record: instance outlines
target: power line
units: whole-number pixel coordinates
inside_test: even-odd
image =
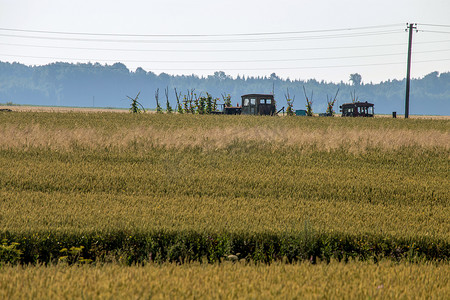
[[[31,44],[4,43],[0,43],[0,45],[13,46],[27,47],[46,48],[61,49],[84,50],[107,51],[141,52],[179,52],[183,53],[196,52],[262,52],[290,51],[300,51],[319,50],[342,49],[367,48],[381,47],[398,46],[403,46],[403,43],[384,44],[366,45],[343,46],[321,47],[294,48],[272,49],[260,49],[262,48],[254,49],[134,49],[112,48],[103,48],[81,47],[59,46],[29,45]],[[450,42],[450,40],[445,41],[435,41],[438,42]],[[431,43],[429,42],[423,42],[426,43]]]
[[[342,46],[320,47],[292,48],[273,49],[275,48],[263,49],[259,48],[255,49],[135,49],[113,48],[74,47],[68,46],[59,46],[37,45],[28,44],[8,43],[0,43],[0,45],[9,46],[29,47],[40,48],[59,49],[82,50],[107,51],[139,52],[162,52],[185,53],[211,53],[234,52],[271,52],[300,51],[344,49],[367,48],[373,48],[397,46],[404,46],[404,43],[379,44],[363,45]],[[440,41],[417,42],[414,44],[429,44],[450,42],[450,40],[438,40]]]
[[[327,32],[352,31],[361,30],[395,27],[403,25],[404,24],[387,24],[385,25],[380,25],[360,27],[343,28],[335,29],[310,30],[304,31],[290,31],[268,32],[246,33],[235,33],[213,34],[139,34],[123,33],[125,34],[117,33],[96,33],[78,32],[56,31],[34,30],[23,29],[7,28],[0,28],[1,31],[23,32],[30,33],[49,34],[72,35],[97,36],[131,37],[218,37],[245,36],[277,35],[300,34],[320,33]]]
[[[435,33],[439,33],[450,34],[450,33],[449,31],[445,31],[429,30],[418,30],[421,32]]]
[[[397,53],[374,54],[368,55],[340,56],[332,57],[323,57],[301,58],[270,59],[239,60],[205,60],[201,61],[197,60],[119,60],[122,62],[127,63],[197,63],[249,63],[272,62],[308,61],[327,60],[341,59],[345,59],[366,58],[375,57],[398,56],[404,55],[404,52],[399,52]],[[9,54],[0,53],[0,56],[7,56],[27,58],[46,59],[60,60],[91,61],[105,61],[109,62],[114,61],[115,63],[118,59],[104,59],[92,58],[88,59],[82,58],[58,57],[40,56],[23,55]],[[418,54],[423,53],[433,53],[450,51],[450,49],[439,49],[441,50],[418,51],[414,53]]]
[[[57,37],[35,36],[28,36],[12,34],[0,34],[0,36],[31,39],[47,40],[70,41],[99,42],[129,43],[149,43],[160,44],[183,43],[181,44],[201,43],[205,44],[212,43],[237,43],[260,42],[275,42],[284,41],[305,40],[328,39],[346,38],[361,37],[381,35],[396,34],[401,33],[401,31],[395,30],[390,30],[386,31],[382,31],[359,33],[352,34],[328,35],[309,36],[297,37],[272,38],[252,39],[235,39],[209,40],[141,40],[109,39],[95,39],[77,38]]]
[[[431,24],[419,23],[418,25],[422,26],[426,26],[439,27],[445,27],[450,28],[450,25],[440,24]]]
[[[0,37],[22,38],[29,39],[63,41],[92,42],[136,43],[169,44],[198,44],[270,42],[306,41],[310,40],[365,37],[370,36],[396,34],[402,34],[402,30],[387,30],[387,28],[404,24],[393,24],[389,25],[383,25],[351,28],[298,31],[247,33],[201,34],[131,34],[109,33],[93,33],[33,30],[4,28],[0,28],[0,32],[4,31],[29,34],[30,35],[0,33]],[[388,47],[395,46],[403,46],[403,43],[368,45],[317,47],[274,49],[275,48],[263,49],[165,49],[120,49],[109,47],[82,47],[34,45],[13,43],[0,43],[2,45],[25,47],[84,50],[144,52],[177,52],[181,53],[236,52],[260,52],[321,50]],[[348,59],[404,55],[404,52],[398,53],[347,56],[304,58],[261,59],[243,60],[223,60],[197,61],[183,60],[179,61],[167,60],[125,60],[121,62],[138,63],[251,63],[276,62],[315,61],[321,60]],[[379,66],[404,64],[404,62],[385,62],[383,63],[335,65],[325,66],[284,67],[276,68],[226,68],[221,70],[233,71],[270,70],[290,70]],[[118,60],[106,59],[92,59],[66,58],[4,54],[0,54],[4,56],[43,59],[62,60],[116,62]],[[217,70],[222,68],[210,68],[168,69],[154,69],[152,70],[171,71],[169,70],[186,71],[198,70],[203,71]],[[414,53],[433,53],[450,51],[450,49],[422,51]],[[419,42],[414,44],[426,44],[450,42],[450,40],[440,40],[442,41]],[[415,61],[413,63],[420,63],[442,61],[446,61],[450,59]],[[432,30],[421,30],[422,32],[443,33],[450,33],[446,31]],[[450,25],[422,24],[427,26],[444,27],[450,27]],[[38,36],[43,34],[50,35],[68,35],[66,36]],[[208,39],[214,37],[219,39]]]

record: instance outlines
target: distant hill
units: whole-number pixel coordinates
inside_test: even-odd
[[[156,108],[155,92],[159,87],[159,99],[164,109],[166,101],[164,89],[169,86],[169,100],[174,108],[176,101],[174,88],[186,95],[188,90],[194,89],[197,94],[209,92],[214,97],[219,97],[223,94],[231,94],[233,105],[240,101],[240,95],[251,93],[270,93],[274,90],[278,108],[286,106],[285,94],[288,88],[291,96],[295,96],[294,109],[304,109],[306,103],[303,90],[303,85],[309,95],[313,92],[313,110],[317,113],[326,111],[327,97],[334,97],[338,88],[340,89],[338,96],[338,105],[347,102],[351,102],[351,93],[355,93],[358,100],[375,103],[375,113],[390,114],[393,110],[400,114],[404,114],[405,80],[388,80],[377,84],[363,83],[359,80],[354,80],[350,83],[331,83],[312,79],[304,81],[300,80],[281,79],[274,73],[267,77],[252,77],[240,76],[233,78],[220,71],[206,77],[200,77],[195,75],[185,76],[173,76],[163,73],[159,75],[139,68],[135,71],[128,70],[126,66],[120,63],[111,65],[91,64],[73,64],[60,62],[42,66],[28,66],[18,63],[0,62],[0,103],[12,102],[18,104],[90,107],[129,107],[130,102],[126,96],[134,97],[140,91],[140,101],[145,107]],[[413,79],[411,83],[410,114],[443,115],[450,115],[450,72],[443,73],[433,72],[419,79]],[[335,106],[337,112],[339,107]]]

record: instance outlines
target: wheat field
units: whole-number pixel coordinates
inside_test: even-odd
[[[2,116],[0,123],[1,194],[4,199],[0,227],[9,231],[87,231],[125,229],[143,231],[154,229],[266,232],[296,231],[302,229],[307,219],[319,230],[356,233],[386,233],[396,236],[433,236],[448,240],[450,229],[448,222],[449,204],[448,164],[450,140],[447,121],[374,119],[282,118],[223,116],[154,115],[55,113],[20,113]]]
[[[66,112],[13,112],[0,114],[0,298],[113,298],[117,295],[126,298],[237,298],[386,298],[445,298],[448,293],[448,263],[450,252],[449,120],[377,118],[373,119],[179,115]],[[234,256],[241,262],[233,264],[225,260]]]
[[[441,265],[382,262],[378,264],[355,262],[344,264],[333,261],[328,264],[323,263],[312,265],[308,263],[290,264],[277,263],[272,265],[232,263],[209,265],[195,264],[177,265],[173,264],[137,266],[126,267],[114,264],[99,266],[77,266],[69,267],[62,265],[46,266],[26,266],[4,267],[0,273],[0,298],[5,299],[137,299],[292,299],[446,299],[450,294],[449,282],[450,274],[448,264]]]

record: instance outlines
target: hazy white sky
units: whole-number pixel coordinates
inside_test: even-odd
[[[307,79],[311,78],[328,81],[348,81],[349,73],[361,73],[364,82],[404,78],[406,73],[406,58],[408,34],[404,31],[407,22],[418,23],[418,33],[414,32],[412,77],[421,77],[433,71],[445,72],[450,71],[450,0],[405,1],[401,0],[358,0],[318,0],[314,1],[262,0],[255,1],[171,0],[147,1],[129,0],[123,1],[89,0],[68,1],[58,0],[0,0],[0,61],[19,62],[32,65],[39,65],[57,61],[114,63],[122,62],[132,70],[140,67],[156,73],[208,75],[221,70],[230,75],[269,75],[274,72],[284,78]],[[252,33],[274,33],[278,34],[244,35]]]

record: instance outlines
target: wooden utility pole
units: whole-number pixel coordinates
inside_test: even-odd
[[[409,31],[408,54],[407,68],[406,87],[405,108],[405,118],[409,118],[409,105],[410,85],[410,78],[411,60],[412,40],[413,30],[417,28],[417,24],[410,23],[412,24],[407,24],[408,28],[407,27],[406,31],[410,30]]]

